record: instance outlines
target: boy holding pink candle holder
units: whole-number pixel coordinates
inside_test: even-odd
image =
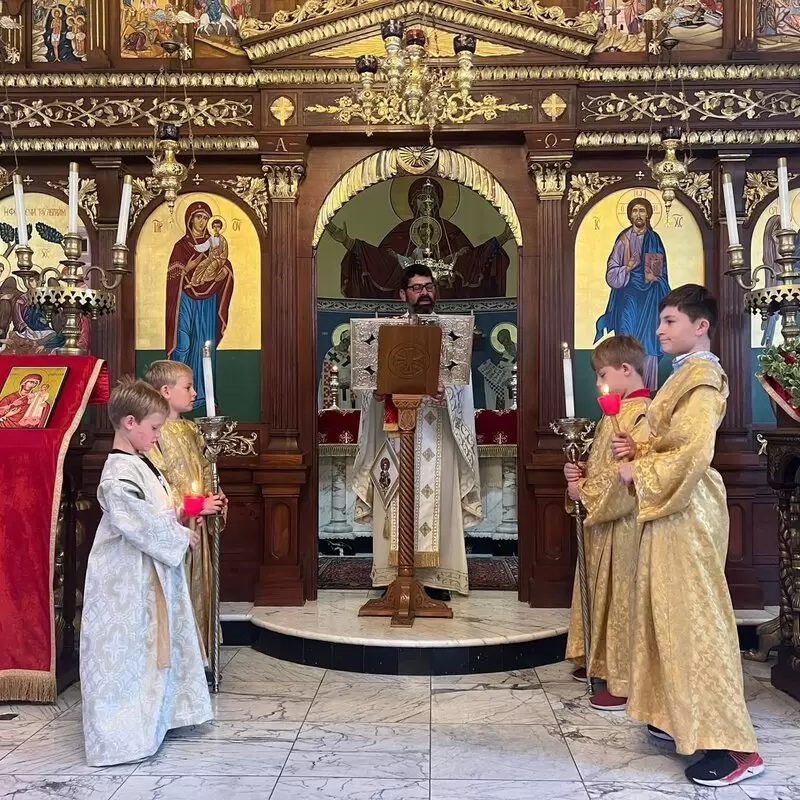
[[[639,437],[646,437],[646,412],[650,395],[642,380],[646,353],[638,340],[631,336],[621,335],[604,339],[593,351],[592,362],[598,385],[606,394],[605,401],[617,401],[616,407],[603,409],[614,416],[606,415],[598,425],[590,455],[585,465],[566,464],[564,468],[570,500],[581,502],[586,509],[585,532],[592,634],[587,668],[580,667],[573,672],[573,677],[580,681],[586,680],[587,674],[605,680],[607,687],[590,698],[591,707],[605,711],[624,711],[628,697],[630,650],[630,593],[637,554],[638,538],[635,497],[618,482],[618,466],[611,453],[612,436],[620,429]],[[584,646],[579,583],[576,573],[566,656],[577,663],[586,662]]]
[[[193,385],[194,376],[190,367],[178,361],[162,360],[149,364],[144,379],[159,392],[169,404],[169,415],[162,430],[161,437],[151,454],[152,460],[165,476],[171,488],[174,502],[185,509],[196,527],[200,536],[199,546],[187,554],[186,567],[187,578],[202,646],[204,661],[207,665],[212,623],[211,604],[211,544],[204,518],[198,514],[224,513],[228,502],[223,493],[212,495],[210,465],[203,452],[203,440],[195,424],[180,415],[191,411],[197,395]],[[193,514],[188,512],[200,508]]]

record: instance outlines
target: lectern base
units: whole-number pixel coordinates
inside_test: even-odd
[[[385,596],[367,602],[359,610],[359,616],[392,617],[391,626],[413,627],[415,617],[440,618],[450,619],[454,616],[452,610],[445,602],[433,599],[428,596],[419,582],[409,577],[399,577],[389,585]]]

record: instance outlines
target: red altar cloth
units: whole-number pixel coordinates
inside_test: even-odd
[[[326,409],[318,412],[318,443],[323,444],[355,444],[358,438],[360,419],[360,411],[355,409]]]
[[[480,409],[475,412],[476,437],[478,445],[493,444],[517,444],[517,409],[510,409],[497,411],[489,409]]]
[[[90,356],[0,356],[0,388],[13,367],[69,367],[46,429],[0,429],[0,626],[0,701],[17,700],[52,703],[56,698],[55,627],[53,581],[55,544],[63,476],[63,463],[72,436],[78,427],[89,402],[105,403],[110,392],[106,363]]]

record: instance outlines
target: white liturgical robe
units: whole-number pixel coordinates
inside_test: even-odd
[[[482,511],[472,389],[471,385],[445,388],[445,399],[441,402],[425,397],[418,411],[415,440],[415,578],[425,586],[466,594],[469,588],[464,528],[477,524],[482,519]],[[372,580],[375,587],[386,586],[396,578],[399,523],[399,437],[391,437],[383,430],[384,403],[375,399],[371,392],[363,392],[361,404],[361,420],[356,460],[354,466],[355,520],[373,526],[373,561]]]
[[[139,456],[113,452],[106,461],[96,495],[103,512],[89,558],[86,577],[80,647],[80,672],[86,757],[89,766],[105,766],[138,760],[155,754],[169,729],[200,724],[213,718],[197,629],[184,570],[184,558],[189,542],[188,530],[179,524],[166,482]]]

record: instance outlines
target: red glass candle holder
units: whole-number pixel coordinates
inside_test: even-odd
[[[598,397],[598,403],[604,415],[608,416],[615,417],[620,413],[622,397],[619,393],[607,393]]]
[[[204,505],[205,497],[201,495],[186,495],[183,499],[183,510],[186,517],[196,517],[202,512]]]

